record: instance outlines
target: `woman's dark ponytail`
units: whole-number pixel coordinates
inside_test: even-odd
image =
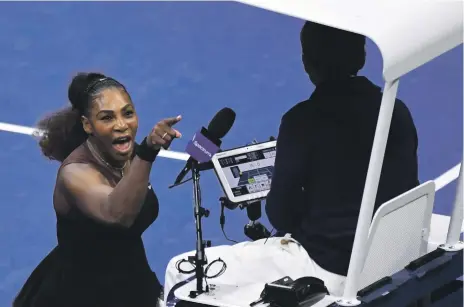
[[[92,93],[89,92],[89,88],[95,81],[105,77],[104,75],[96,73],[80,73],[73,78],[68,90],[68,98],[71,103],[71,106],[53,113],[40,120],[37,127],[44,132],[39,140],[39,145],[44,155],[50,159],[62,162],[74,150],[84,142],[85,142],[88,136],[83,127],[81,119],[81,115],[88,115],[89,106],[92,99]]]
[[[70,153],[84,142],[87,138],[87,134],[84,130],[81,121],[81,116],[79,111],[68,106],[67,108],[60,110],[45,117],[38,124],[38,129],[44,131],[43,135],[40,137],[39,142],[42,152],[45,156],[52,160],[63,162]]]

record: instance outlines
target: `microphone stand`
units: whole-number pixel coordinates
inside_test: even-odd
[[[189,256],[188,261],[194,265],[197,284],[196,287],[196,291],[191,291],[189,295],[191,298],[195,298],[202,293],[209,292],[209,287],[206,285],[205,289],[203,289],[203,281],[205,278],[204,267],[207,263],[205,252],[205,247],[211,247],[211,241],[209,240],[203,241],[202,226],[201,221],[202,217],[207,218],[211,212],[201,206],[200,172],[212,169],[214,165],[210,162],[200,163],[192,159],[191,164],[191,171],[192,177],[183,181],[181,177],[178,177],[173,185],[168,187],[171,188],[181,185],[186,182],[191,180],[193,181],[194,203],[194,213],[196,229],[196,251],[195,256]]]
[[[196,253],[194,257],[189,257],[195,265],[195,270],[197,285],[197,291],[191,291],[189,297],[194,298],[203,293],[209,291],[207,285],[204,291],[203,289],[203,280],[205,277],[204,266],[207,262],[205,252],[205,246],[212,246],[210,241],[203,242],[201,220],[203,216],[208,217],[209,215],[209,210],[205,209],[201,206],[200,172],[201,169],[197,161],[192,161],[192,170],[191,168],[193,182],[194,202],[195,203],[194,210],[195,219],[196,227]]]

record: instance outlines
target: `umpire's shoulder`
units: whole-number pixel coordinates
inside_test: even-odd
[[[410,111],[408,107],[402,100],[397,98],[395,102],[395,105],[394,112],[402,118],[405,119],[412,119],[412,116]]]
[[[309,100],[305,100],[298,103],[288,110],[282,117],[282,121],[288,121],[295,122],[304,121],[310,116],[311,110],[311,104]]]

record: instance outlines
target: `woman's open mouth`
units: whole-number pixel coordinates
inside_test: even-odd
[[[115,150],[120,153],[124,153],[123,154],[127,153],[131,150],[132,146],[132,137],[128,136],[123,136],[125,137],[119,137],[113,140],[112,145]]]

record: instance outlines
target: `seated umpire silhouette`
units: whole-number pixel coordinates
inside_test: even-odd
[[[273,180],[266,204],[266,212],[271,224],[282,234],[289,233],[306,251],[315,264],[336,279],[347,274],[368,167],[382,96],[381,89],[362,76],[357,76],[365,63],[365,37],[352,33],[306,21],[300,35],[304,68],[315,88],[309,99],[297,104],[282,117],[277,143],[277,150]],[[408,109],[402,101],[396,100],[377,197],[375,209],[387,201],[419,185],[417,155],[418,140],[415,125]]]

